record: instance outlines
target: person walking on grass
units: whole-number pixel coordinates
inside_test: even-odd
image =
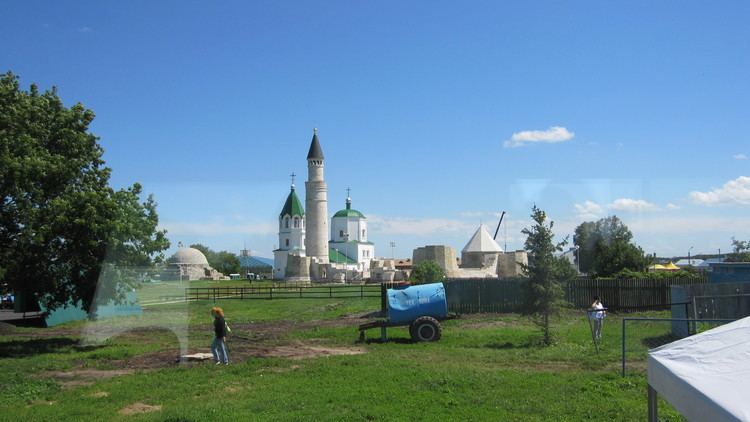
[[[224,313],[221,307],[213,307],[210,312],[214,318],[213,325],[215,336],[211,346],[212,352],[216,365],[222,364],[229,365],[228,353],[226,343],[226,339],[228,332],[227,325],[224,318]]]
[[[599,296],[595,296],[594,301],[591,306],[590,316],[593,321],[594,325],[594,336],[596,340],[601,340],[601,333],[603,324],[603,320],[606,316],[606,309],[600,300]]]

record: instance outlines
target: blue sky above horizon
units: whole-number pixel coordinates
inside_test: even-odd
[[[343,207],[347,187],[351,187],[354,206],[368,216],[377,256],[391,256],[388,241],[396,241],[395,255],[407,258],[413,248],[427,244],[448,244],[460,251],[481,221],[494,229],[499,211],[507,211],[507,242],[504,228],[497,238],[510,249],[522,248],[521,228],[529,224],[530,207],[535,203],[548,212],[560,237],[570,234],[579,222],[616,214],[633,230],[636,242],[648,252],[668,256],[729,251],[732,236],[750,239],[750,78],[750,4],[743,2],[576,2],[572,4],[490,2],[242,2],[5,2],[0,34],[6,42],[0,52],[0,70],[19,74],[22,85],[56,86],[66,104],[83,103],[98,115],[90,130],[100,136],[115,187],[138,182],[158,200],[161,222],[175,248],[179,240],[238,252],[244,245],[267,258],[276,244],[276,218],[289,189],[289,174],[295,171],[300,191],[306,174],[306,155],[313,127],[318,127],[326,162],[330,214]]]

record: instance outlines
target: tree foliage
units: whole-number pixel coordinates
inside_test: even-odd
[[[426,283],[439,282],[444,280],[445,274],[443,270],[438,263],[432,260],[425,260],[414,266],[411,273],[410,280],[415,284],[421,284]]]
[[[575,231],[574,243],[579,249],[577,254],[578,264],[581,272],[596,276],[608,277],[616,274],[626,269],[633,271],[644,271],[648,264],[648,260],[644,255],[643,250],[632,242],[633,235],[626,225],[616,216],[610,216],[594,222],[585,222],[579,225]]]
[[[240,272],[241,268],[239,258],[233,253],[226,251],[214,251],[210,248],[202,244],[192,244],[190,247],[201,251],[205,255],[208,262],[211,267],[226,275]]]
[[[38,299],[51,309],[71,301],[80,301],[85,309],[90,310],[104,263],[120,266],[146,265],[161,258],[161,252],[169,246],[164,231],[156,230],[158,220],[155,201],[150,196],[144,203],[140,203],[141,187],[138,183],[127,189],[116,191],[109,186],[110,171],[102,159],[103,151],[96,136],[87,130],[95,114],[78,103],[69,108],[64,106],[54,88],[41,94],[34,84],[27,92],[20,89],[17,77],[9,72],[0,77],[0,259],[3,267],[3,279],[11,288],[27,297]],[[121,299],[133,278],[115,277],[116,282],[109,287],[115,300]]]
[[[744,241],[738,240],[732,237],[732,248],[733,252],[727,255],[726,262],[750,262],[750,241]]]
[[[534,206],[531,214],[534,224],[531,228],[523,228],[522,233],[526,235],[525,248],[528,252],[528,264],[521,265],[528,279],[523,285],[524,301],[524,313],[532,316],[543,332],[543,341],[545,345],[551,344],[551,334],[549,329],[550,317],[557,314],[563,304],[564,294],[562,288],[562,283],[574,277],[575,271],[566,258],[555,256],[555,253],[561,251],[567,240],[556,243],[552,242],[554,236],[552,229],[554,225],[553,220],[546,224],[547,217],[545,212]]]

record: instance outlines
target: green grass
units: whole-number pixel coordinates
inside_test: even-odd
[[[219,300],[234,328],[233,335],[257,338],[252,331],[275,325],[286,328],[275,337],[257,340],[258,344],[230,340],[230,351],[243,345],[258,347],[301,347],[305,345],[363,349],[364,354],[296,359],[273,357],[252,357],[223,368],[208,364],[176,365],[172,364],[72,386],[49,374],[54,371],[79,371],[83,368],[123,368],[122,363],[177,349],[176,338],[168,331],[136,331],[113,337],[102,345],[83,347],[77,344],[80,322],[53,329],[24,329],[21,334],[0,336],[0,368],[7,381],[0,388],[0,420],[88,420],[184,421],[223,420],[493,420],[563,421],[596,420],[638,421],[646,419],[646,387],[643,363],[648,341],[664,334],[665,325],[642,326],[628,344],[632,367],[625,379],[619,376],[620,352],[618,315],[608,318],[601,350],[598,355],[591,343],[589,327],[581,312],[567,312],[553,324],[555,343],[548,347],[538,346],[539,330],[525,318],[514,314],[469,316],[444,322],[443,339],[434,343],[409,344],[407,328],[390,328],[391,342],[356,344],[356,321],[350,316],[378,309],[379,299],[300,300]],[[190,345],[205,350],[211,338],[210,302],[156,306],[129,322],[137,325],[177,311],[185,313],[190,330]],[[133,403],[162,406],[159,411],[128,415],[119,412]],[[667,404],[661,404],[661,420],[682,420]],[[380,332],[373,330],[368,335],[378,337]],[[655,313],[638,315],[665,316]]]

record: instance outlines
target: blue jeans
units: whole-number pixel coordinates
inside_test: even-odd
[[[215,362],[221,362],[225,364],[229,362],[228,358],[228,354],[226,344],[222,338],[215,337],[212,343],[211,347],[212,353],[214,357]]]

